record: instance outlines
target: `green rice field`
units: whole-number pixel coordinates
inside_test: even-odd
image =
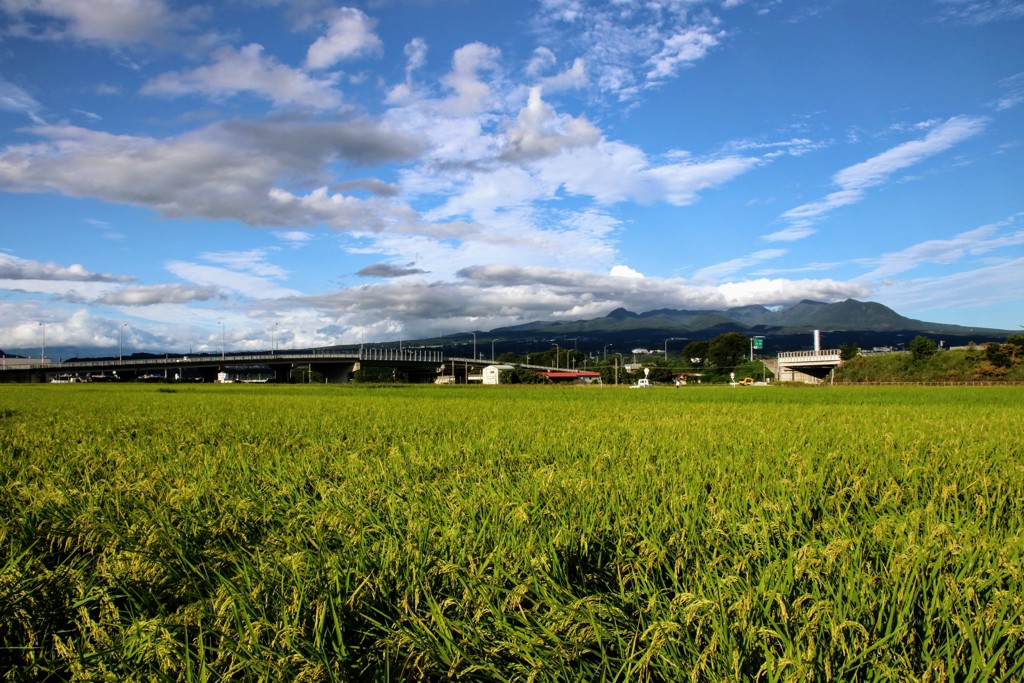
[[[635,391],[618,387],[229,385],[0,385],[0,681],[1024,681],[1024,387],[685,387]]]

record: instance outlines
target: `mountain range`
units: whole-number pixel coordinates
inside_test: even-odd
[[[457,333],[438,338],[381,343],[367,342],[373,346],[439,347],[449,356],[472,356],[473,334],[478,352],[486,357],[514,352],[521,355],[558,346],[593,353],[605,352],[609,349],[622,353],[638,348],[679,352],[686,343],[711,339],[723,333],[737,332],[750,336],[763,336],[764,354],[813,348],[813,331],[819,329],[823,348],[836,348],[845,344],[855,344],[863,349],[882,347],[901,348],[917,335],[924,335],[948,347],[965,345],[971,342],[1001,341],[1022,331],[970,327],[921,321],[905,317],[882,304],[850,299],[832,304],[807,300],[788,307],[743,306],[724,310],[686,310],[660,309],[638,313],[619,308],[602,317],[586,320],[564,321],[538,321],[489,330]],[[47,346],[47,355],[56,358],[116,356],[116,349],[68,347]],[[39,356],[39,349],[9,349],[5,355]],[[144,353],[133,353],[132,357],[165,354],[163,349]],[[354,351],[359,346],[342,345],[331,348]]]
[[[738,332],[752,336],[763,336],[765,352],[813,348],[813,330],[820,330],[823,347],[834,348],[850,342],[866,349],[877,347],[901,347],[917,335],[925,335],[948,346],[1004,339],[1018,331],[970,327],[922,321],[908,318],[879,303],[849,299],[841,302],[829,303],[805,300],[792,306],[772,308],[756,305],[719,310],[685,310],[661,309],[638,313],[619,308],[600,318],[570,321],[540,321],[476,332],[478,344],[501,340],[503,347],[513,343],[516,347],[535,346],[540,342],[573,342],[578,350],[599,350],[606,345],[615,345],[619,351],[628,346],[661,349],[672,340],[678,348],[682,342],[706,340],[727,332]],[[464,333],[450,336],[448,340],[466,338]]]

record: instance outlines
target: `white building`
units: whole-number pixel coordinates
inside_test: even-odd
[[[483,368],[482,375],[482,383],[485,385],[495,385],[500,384],[500,373],[503,371],[513,370],[515,368],[510,365],[490,365]]]

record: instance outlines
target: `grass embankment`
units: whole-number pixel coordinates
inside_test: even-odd
[[[990,344],[985,348],[956,349],[934,352],[918,358],[909,352],[862,356],[858,356],[844,363],[836,372],[836,381],[847,383],[915,382],[919,383],[1024,382],[1024,337],[1018,335],[1010,338],[1010,342],[1003,344]]]
[[[804,388],[573,389],[561,387],[180,387],[68,385],[0,387],[0,670],[5,680],[393,680],[453,678],[476,680],[1020,680],[1024,675],[1024,475],[1022,449],[1024,391],[1017,387],[964,389]]]

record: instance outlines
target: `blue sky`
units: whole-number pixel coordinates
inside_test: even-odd
[[[478,330],[536,320],[593,318],[616,309],[716,309],[752,304],[783,306],[801,301],[876,300],[911,318],[1017,330],[1024,313],[1024,0],[606,0],[372,0],[364,2],[233,0],[202,4],[164,0],[0,0],[0,349],[38,348],[43,333],[51,346],[161,351],[247,350],[279,348],[403,339]]]

